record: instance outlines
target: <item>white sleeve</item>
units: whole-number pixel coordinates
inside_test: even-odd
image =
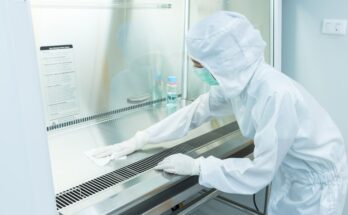
[[[263,113],[255,120],[257,125],[254,140],[255,147],[254,152],[254,161],[247,158],[233,158],[222,160],[211,156],[201,160],[201,170],[199,180],[200,184],[207,187],[213,187],[224,192],[243,194],[251,194],[255,193],[270,183],[281,162],[286,155],[294,140],[298,131],[299,125],[295,105],[290,96],[281,96],[277,94],[268,99],[263,106]]]
[[[198,97],[194,102],[170,115],[164,119],[144,130],[148,137],[148,143],[159,143],[164,141],[168,141],[176,139],[182,137],[186,135],[190,129],[197,127],[209,119],[211,116],[209,109],[209,94],[207,93]]]
[[[213,108],[216,106],[222,107],[225,102],[220,94],[220,92],[217,87],[212,87],[210,91],[198,97],[194,102],[172,114],[159,122],[144,130],[148,137],[148,143],[160,143],[160,142],[173,140],[185,136],[189,130],[197,127],[209,120],[212,116],[216,116],[219,111],[222,112],[222,109]],[[231,111],[233,109],[229,106]],[[212,109],[209,107],[213,107]]]

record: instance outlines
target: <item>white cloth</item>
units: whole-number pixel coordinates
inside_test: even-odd
[[[269,203],[269,214],[341,214],[345,200],[347,183],[347,158],[343,139],[338,129],[328,114],[307,91],[294,81],[266,64],[263,59],[263,55],[265,44],[260,35],[259,31],[252,26],[247,19],[239,14],[230,12],[219,12],[204,19],[190,30],[187,40],[187,45],[192,58],[199,62],[213,74],[220,86],[210,88],[210,92],[201,96],[190,105],[178,111],[162,121],[145,130],[148,135],[150,144],[178,138],[184,136],[190,129],[198,126],[213,116],[217,116],[234,113],[241,131],[244,136],[254,139],[254,161],[247,158],[233,158],[222,160],[211,156],[205,159],[200,160],[200,172],[199,183],[207,187],[212,187],[228,193],[252,194],[260,190],[273,180],[271,197]]]
[[[146,133],[139,131],[131,138],[123,142],[110,145],[93,149],[90,150],[84,153],[88,156],[88,157],[94,161],[97,165],[102,166],[103,166],[109,163],[110,161],[115,160],[125,159],[127,155],[132,153],[140,149],[148,142],[148,138]]]
[[[94,156],[93,155],[99,150],[97,149],[90,149],[92,150],[85,151],[84,154],[95,163],[99,166],[104,166],[111,162],[111,161],[116,160],[122,160],[127,159],[127,156],[125,156],[114,158],[116,157],[112,155],[104,157],[97,158]]]

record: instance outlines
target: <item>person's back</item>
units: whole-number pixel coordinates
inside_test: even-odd
[[[315,208],[319,211],[308,211],[308,208],[292,207],[288,207],[289,204],[296,205],[296,202],[301,202],[304,206],[315,198],[327,203],[325,210],[337,213],[342,210],[343,204],[339,205],[335,201],[336,198],[343,199],[342,203],[344,203],[347,175],[346,167],[347,163],[346,151],[343,139],[339,130],[329,115],[313,97],[299,84],[285,75],[275,70],[267,65],[262,65],[253,77],[241,97],[245,96],[243,100],[247,112],[254,113],[259,103],[263,107],[264,102],[260,100],[266,100],[275,95],[280,96],[287,96],[295,108],[294,108],[296,119],[289,119],[289,123],[295,120],[297,125],[297,131],[292,144],[288,146],[285,145],[277,151],[286,151],[286,155],[280,165],[273,182],[274,186],[281,187],[281,189],[273,189],[272,194],[272,201],[271,205],[277,205],[277,207],[270,207],[272,214],[279,214],[286,211],[290,214],[320,214],[319,208]],[[344,192],[335,192],[336,197],[332,198],[324,192],[318,195],[318,190],[326,191],[322,189],[341,191]],[[279,132],[290,132],[290,131],[279,128]],[[250,125],[241,125],[249,129]],[[254,123],[251,119],[248,123]],[[327,186],[324,189],[323,183]]]

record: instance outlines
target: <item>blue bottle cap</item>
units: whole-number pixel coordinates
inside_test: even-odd
[[[168,83],[176,83],[176,77],[174,76],[168,76]]]

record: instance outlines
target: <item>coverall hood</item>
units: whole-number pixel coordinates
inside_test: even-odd
[[[188,49],[191,57],[195,60],[199,62],[213,74],[224,92],[225,96],[232,98],[240,94],[247,85],[260,64],[264,62],[264,51],[266,44],[262,38],[260,33],[243,15],[233,12],[221,11],[205,18],[197,24],[191,28],[186,39]]]

